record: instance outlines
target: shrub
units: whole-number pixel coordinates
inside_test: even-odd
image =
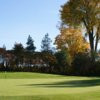
[[[88,53],[79,53],[76,55],[75,56],[72,63],[72,69],[74,74],[79,75],[88,75],[89,74],[89,70],[91,66],[91,59]]]

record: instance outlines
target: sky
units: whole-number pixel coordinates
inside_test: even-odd
[[[6,49],[12,49],[15,43],[15,42],[20,43],[22,43],[25,48],[28,36],[29,34],[33,38],[35,46],[36,46],[38,52],[41,48],[41,42],[45,34],[48,33],[50,38],[51,38],[54,43],[55,36],[56,37],[59,33],[59,29],[58,31],[57,25],[59,25],[60,19],[60,15],[59,11],[61,7],[67,0],[0,0],[0,47],[3,47],[4,44],[6,47]]]

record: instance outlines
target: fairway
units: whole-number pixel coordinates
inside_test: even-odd
[[[48,74],[32,73],[0,73],[0,100],[100,100],[100,78],[98,77],[78,77],[70,76],[52,75]]]

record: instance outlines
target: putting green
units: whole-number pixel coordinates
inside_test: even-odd
[[[19,79],[11,79],[10,77],[6,79],[5,78],[0,79],[0,100],[55,100],[80,100],[81,97],[82,96],[87,99],[83,99],[83,97],[81,100],[94,100],[92,99],[98,100],[100,99],[100,78],[96,78],[82,77],[66,77],[68,76],[61,77],[57,76],[55,77],[44,78],[46,77],[39,78]],[[44,75],[49,75],[47,74],[46,74]],[[91,99],[89,99],[90,97]],[[13,73],[12,74],[13,76]],[[26,98],[23,98],[24,97]]]

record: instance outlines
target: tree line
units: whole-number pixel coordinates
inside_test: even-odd
[[[38,72],[55,73],[59,74],[76,75],[99,75],[100,67],[99,69],[100,64],[100,60],[95,61],[95,64],[91,63],[90,49],[89,44],[84,38],[82,35],[81,31],[76,29],[70,28],[63,28],[65,29],[61,30],[59,35],[57,37],[56,35],[55,41],[56,49],[52,48],[51,44],[52,42],[52,41],[49,36],[49,34],[45,34],[41,42],[41,51],[39,52],[35,51],[36,49],[33,38],[29,35],[26,43],[26,47],[25,47],[20,43],[15,43],[14,46],[11,50],[5,50],[6,52],[2,55],[8,60],[6,60],[6,64],[4,64],[5,62],[2,62],[4,63],[0,65],[0,70],[3,71],[23,71]],[[99,55],[99,52],[98,53]]]

